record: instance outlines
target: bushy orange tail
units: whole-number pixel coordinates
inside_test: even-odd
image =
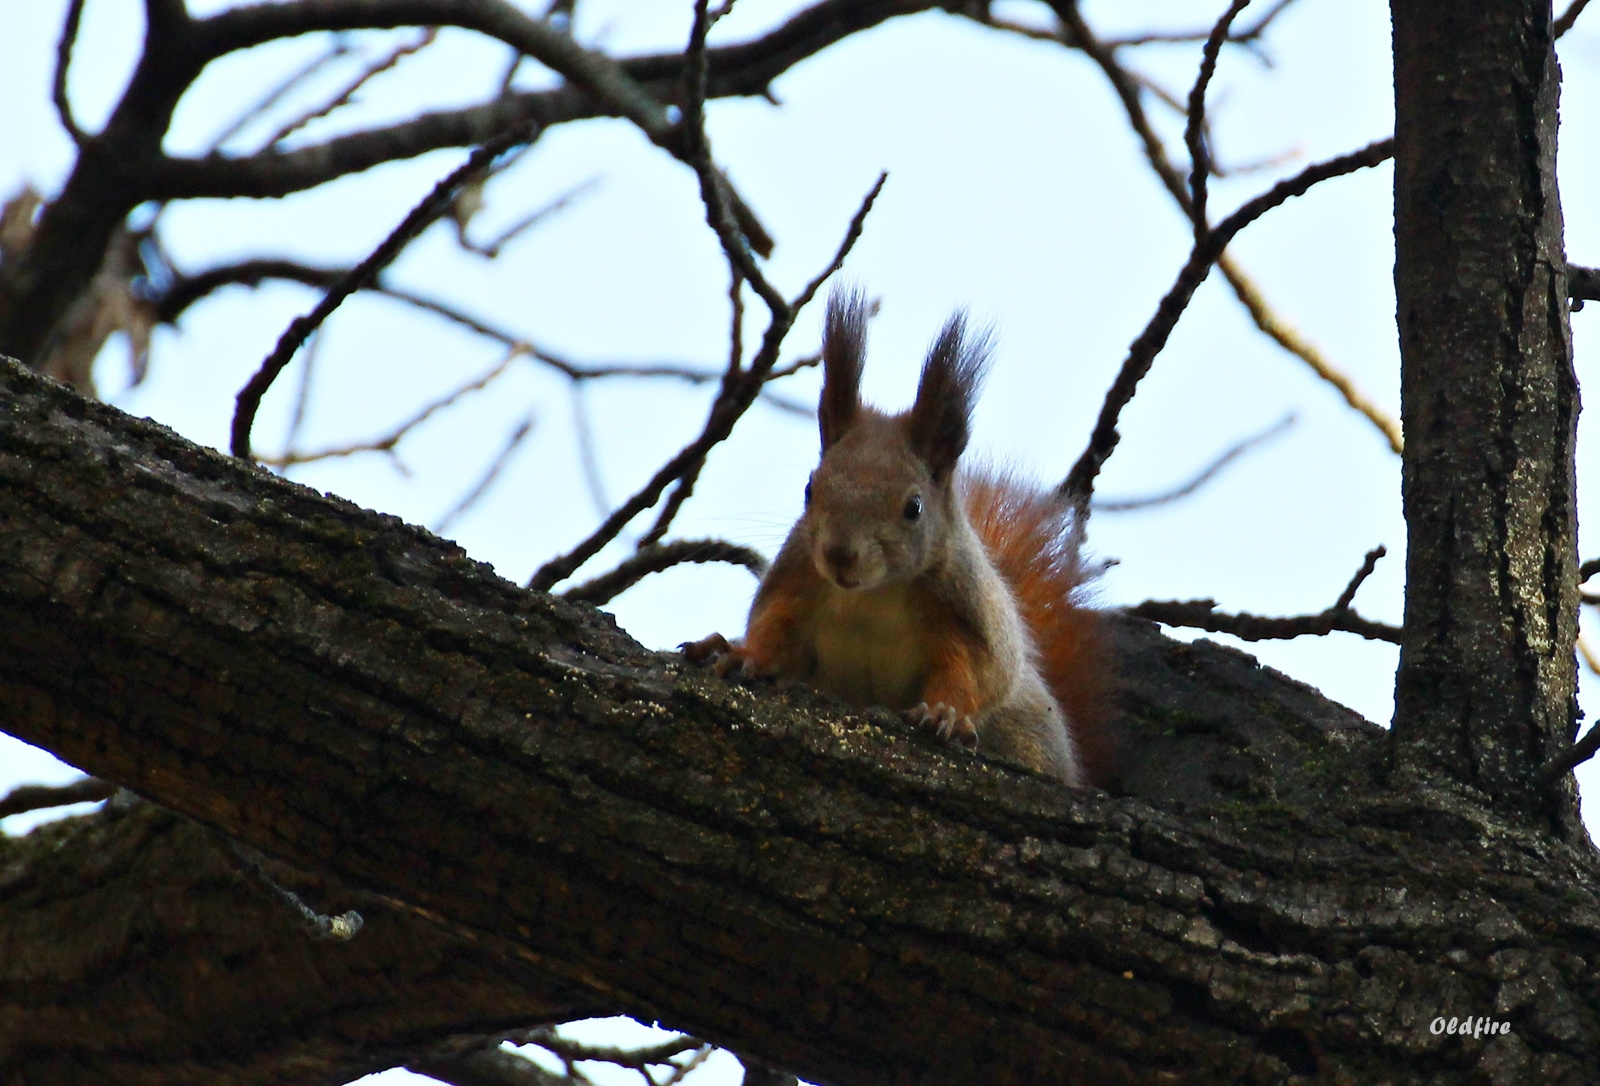
[[[965,469],[961,479],[967,515],[1000,573],[1011,587],[1035,646],[1042,675],[1066,715],[1080,762],[1090,783],[1105,788],[1114,772],[1114,755],[1105,724],[1109,666],[1097,613],[1083,605],[1082,598],[1089,575],[1084,568],[1069,502],[1053,493],[998,471]]]

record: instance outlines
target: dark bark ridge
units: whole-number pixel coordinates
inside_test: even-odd
[[[1571,778],[1549,788],[1536,782],[1537,769],[1568,747],[1576,730],[1576,619],[1578,607],[1574,463],[1578,394],[1571,358],[1562,218],[1555,176],[1558,74],[1547,0],[1487,6],[1439,0],[1395,0],[1393,6],[1396,86],[1396,282],[1402,363],[1403,497],[1408,528],[1406,628],[1397,683],[1395,738],[1402,769],[1444,773],[1473,785],[1510,810],[1581,837]]]
[[[1593,1081],[1600,1072],[1600,882],[1591,852],[1502,821],[1464,790],[1392,795],[1371,787],[1382,739],[1345,712],[1217,647],[1173,645],[1140,624],[1122,629],[1132,721],[1160,757],[1134,759],[1128,778],[1187,800],[1186,810],[1084,792],[930,745],[882,713],[847,713],[801,690],[770,694],[729,685],[636,646],[604,614],[515,588],[427,533],[219,456],[6,363],[0,369],[0,717],[7,731],[289,863],[387,898],[604,1005],[668,1022],[826,1083],[1255,1081]],[[1512,1032],[1465,1038],[1429,1030],[1435,1017],[1500,1017]],[[1185,778],[1181,744],[1195,736],[1226,749],[1201,780]],[[17,1080],[16,1054],[0,1046],[0,1078]]]

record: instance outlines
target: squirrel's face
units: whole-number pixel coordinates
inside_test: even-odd
[[[936,541],[948,537],[948,520],[953,504],[949,480],[937,481],[902,441],[886,440],[879,425],[855,426],[828,450],[806,486],[806,523],[811,561],[824,579],[845,590],[865,591],[901,583],[923,573],[936,558]]]

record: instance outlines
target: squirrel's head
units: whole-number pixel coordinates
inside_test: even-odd
[[[824,383],[818,410],[822,457],[807,486],[805,515],[812,560],[820,575],[842,588],[868,590],[903,582],[920,574],[940,558],[953,532],[966,530],[953,482],[954,471],[969,438],[971,413],[989,353],[988,337],[967,337],[964,314],[953,315],[935,341],[924,364],[915,403],[908,412],[890,416],[861,403],[860,383],[865,357],[867,307],[857,291],[837,288],[830,296],[823,343]]]

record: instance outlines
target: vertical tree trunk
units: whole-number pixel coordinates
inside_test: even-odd
[[[1495,804],[1568,834],[1581,834],[1570,777],[1552,788],[1535,788],[1533,774],[1571,741],[1575,730],[1576,544],[1574,449],[1578,394],[1571,363],[1562,221],[1555,174],[1558,87],[1549,0],[1474,5],[1453,0],[1392,0],[1396,97],[1396,269],[1405,441],[1403,488],[1409,536],[1405,622],[1392,737],[1402,773],[1444,773],[1487,794]]]

